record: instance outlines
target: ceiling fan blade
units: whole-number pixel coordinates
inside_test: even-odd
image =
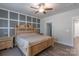
[[[40,11],[36,11],[35,14],[36,14]]]
[[[45,8],[45,10],[53,10],[53,8]]]
[[[32,7],[30,8],[37,9],[38,9],[38,8],[30,6]]]

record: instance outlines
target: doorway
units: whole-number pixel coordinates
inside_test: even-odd
[[[72,28],[73,30],[71,31],[73,31],[72,35],[73,33],[73,38],[79,37],[79,17],[74,17],[73,20],[72,26],[73,24]]]
[[[79,37],[79,19],[78,21],[74,21],[74,33],[75,37]]]
[[[47,23],[47,34],[48,36],[52,36],[52,23]]]
[[[74,48],[74,52],[77,53],[75,54],[79,56],[79,17],[74,17],[73,20],[73,24],[72,22],[73,28],[73,40]]]

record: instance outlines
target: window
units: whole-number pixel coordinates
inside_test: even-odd
[[[40,19],[37,19],[37,23],[40,23]]]
[[[11,36],[15,35],[15,31],[14,27],[17,25],[19,24],[17,23],[22,24],[26,24],[26,23],[31,25],[35,28],[36,28],[39,33],[40,31],[40,19],[29,17],[31,16],[27,16],[27,21],[26,19],[26,15],[23,15],[15,12],[11,12],[7,10],[4,10],[0,9],[0,37],[6,36],[10,36],[9,35]],[[8,14],[9,12],[10,14],[11,15]],[[19,15],[19,19],[18,17]],[[10,20],[9,18],[10,16]]]
[[[8,27],[8,20],[6,20],[0,19],[0,27]]]
[[[36,28],[36,24],[33,24],[33,27]]]
[[[31,22],[31,17],[27,16],[27,22]]]
[[[26,19],[25,20],[25,15],[20,15],[20,20],[21,20],[25,21]]]
[[[37,28],[40,28],[40,24],[37,24]]]
[[[36,18],[33,18],[33,22],[36,22]]]
[[[18,25],[18,21],[10,21],[10,27],[16,27],[14,26]]]
[[[0,29],[0,37],[7,36],[8,36],[8,29]]]
[[[10,29],[10,36],[16,35],[15,34],[15,29]]]
[[[8,11],[2,10],[0,8],[0,17],[3,18],[8,18]]]
[[[13,19],[18,20],[18,14],[16,13],[10,12],[10,19]]]

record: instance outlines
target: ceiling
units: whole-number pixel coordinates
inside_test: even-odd
[[[53,8],[55,9],[51,11],[50,11],[46,14],[41,13],[35,14],[34,15],[35,9],[29,8],[34,5],[32,4],[34,3],[0,3],[0,8],[4,8],[10,10],[18,12],[29,15],[34,16],[40,18],[42,18],[52,15],[63,12],[68,11],[70,10],[79,8],[79,3],[51,3]]]

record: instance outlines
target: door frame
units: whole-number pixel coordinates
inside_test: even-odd
[[[46,36],[47,34],[47,23],[51,23],[52,25],[52,37],[54,35],[53,28],[53,23],[51,22],[46,22]]]
[[[72,17],[72,36],[73,44],[73,48],[75,45],[75,23],[76,19],[79,19],[79,16],[74,16],[76,17]]]

